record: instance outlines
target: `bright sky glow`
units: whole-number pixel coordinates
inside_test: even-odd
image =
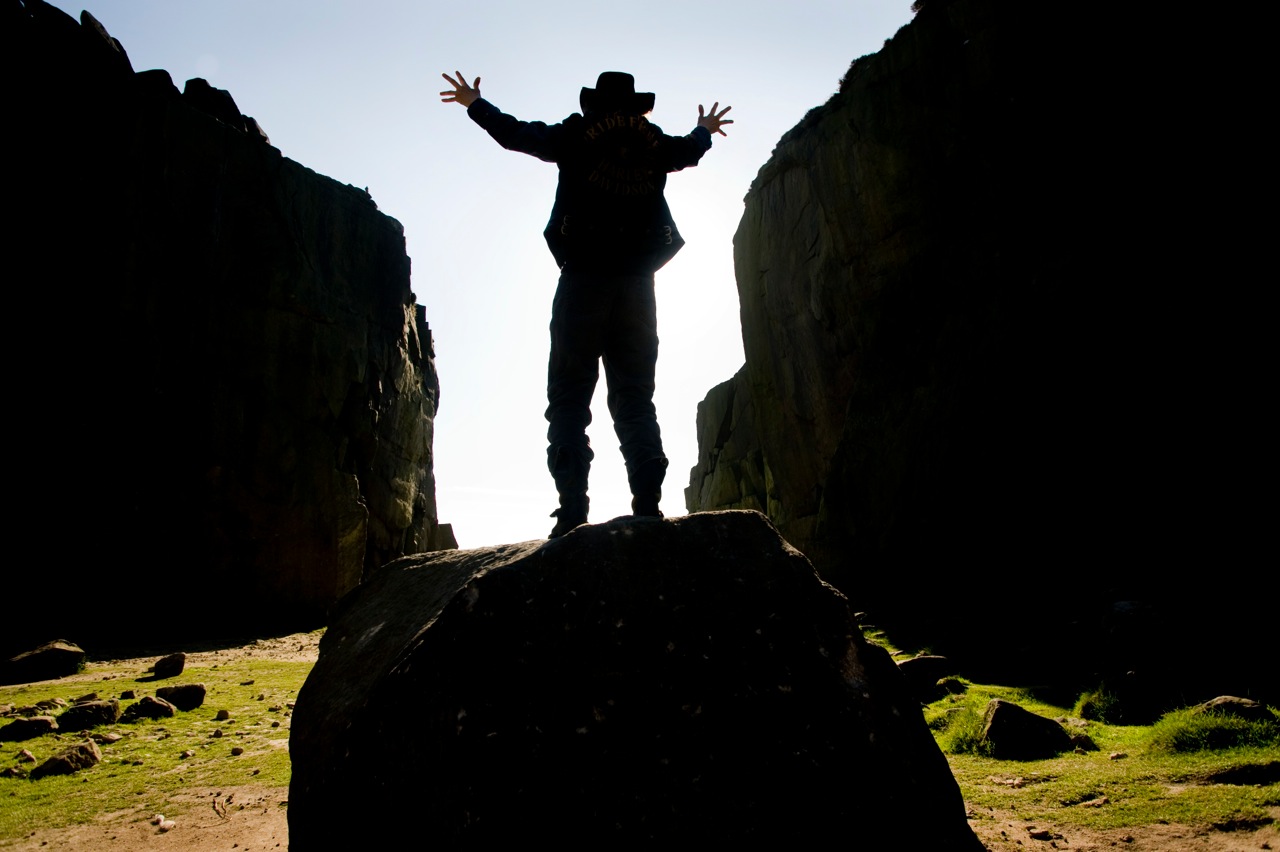
[[[124,45],[136,70],[164,68],[179,86],[197,75],[230,92],[243,113],[255,117],[284,155],[321,174],[369,190],[381,210],[404,224],[415,289],[433,333],[443,399],[434,428],[438,510],[464,548],[546,537],[557,500],[545,463],[547,326],[558,272],[541,236],[553,201],[556,167],[500,148],[454,104],[441,104],[442,71],[481,77],[482,96],[517,118],[553,123],[578,110],[578,93],[606,69],[632,73],[638,90],[657,93],[652,121],[674,136],[693,130],[699,105],[732,105],[731,124],[696,168],[670,175],[666,194],[687,246],[657,277],[660,339],[656,403],[670,465],[662,506],[667,516],[685,514],[683,491],[696,458],[695,407],[711,387],[731,377],[743,361],[731,244],[748,186],[782,134],[832,94],[853,58],[874,52],[911,18],[910,0],[682,0],[647,0],[643,3],[365,0],[107,0],[53,3],[75,17],[85,7]],[[629,513],[630,495],[604,399],[603,377],[593,405],[592,522]]]

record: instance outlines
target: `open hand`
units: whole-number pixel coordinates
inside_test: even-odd
[[[697,126],[706,128],[709,132],[727,136],[727,134],[720,128],[724,125],[733,123],[733,120],[727,120],[722,117],[729,112],[731,107],[727,106],[717,114],[718,102],[715,102],[711,108],[709,114],[704,114],[704,109],[702,105],[698,106],[698,116]]]
[[[471,86],[467,85],[465,76],[458,71],[455,71],[457,79],[451,77],[445,72],[441,76],[452,85],[454,89],[440,92],[443,103],[456,102],[468,108],[473,102],[481,97],[480,90],[480,77],[475,78],[475,82]]]

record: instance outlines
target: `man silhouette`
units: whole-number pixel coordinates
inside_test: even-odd
[[[654,105],[653,93],[636,93],[632,75],[614,71],[600,74],[595,88],[581,88],[581,110],[555,125],[521,121],[505,114],[480,96],[480,77],[471,84],[457,71],[442,75],[453,88],[440,93],[442,101],[463,104],[469,116],[505,148],[558,164],[560,175],[554,206],[544,235],[561,272],[550,323],[551,347],[548,371],[548,465],[560,497],[552,539],[588,521],[587,480],[593,453],[585,432],[591,418],[589,406],[603,361],[608,391],[607,401],[627,469],[634,515],[662,518],[659,503],[667,466],[652,398],[658,344],[653,274],[684,245],[663,195],[667,173],[696,165],[727,121],[716,102],[707,114],[699,104],[697,126],[685,137],[668,136],[645,118]]]

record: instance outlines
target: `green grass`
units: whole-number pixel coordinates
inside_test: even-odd
[[[1072,717],[1071,710],[1042,703],[1014,689],[975,685],[964,695],[949,696],[924,708],[927,722],[948,760],[970,810],[979,815],[986,811],[1015,812],[1022,818],[1097,829],[1135,827],[1164,821],[1194,825],[1251,825],[1270,821],[1268,810],[1280,806],[1280,775],[1274,765],[1280,758],[1280,741],[1276,727],[1253,725],[1222,717],[1180,711],[1170,714],[1153,726],[1126,726],[1076,719],[1067,730],[1087,734],[1100,750],[1065,754],[1053,759],[1030,761],[1000,761],[987,756],[980,737],[983,710],[991,698],[1009,699],[1038,714],[1052,718]],[[1234,773],[1243,773],[1250,783],[1213,783]]]
[[[1182,753],[1243,747],[1264,748],[1280,746],[1280,717],[1269,723],[1245,720],[1237,717],[1211,712],[1198,713],[1185,709],[1165,716],[1154,725],[1151,731],[1150,748],[1170,753]]]
[[[90,733],[116,732],[124,737],[117,743],[101,746],[103,763],[69,776],[48,777],[34,782],[24,778],[0,778],[0,840],[22,837],[33,831],[89,822],[99,815],[141,808],[147,813],[179,814],[192,803],[181,804],[182,795],[193,788],[246,786],[287,787],[291,771],[288,753],[289,707],[311,667],[310,663],[239,659],[229,663],[188,667],[180,677],[159,681],[138,681],[142,673],[111,664],[91,665],[85,673],[58,681],[0,688],[0,704],[24,705],[51,698],[71,699],[95,691],[102,698],[118,697],[123,690],[134,689],[138,696],[154,693],[156,687],[202,681],[207,690],[204,706],[168,719],[102,726],[88,732],[46,735],[23,742],[0,744],[0,768],[21,765],[29,768],[81,741]],[[18,753],[25,748],[33,753],[37,763],[18,764]],[[216,721],[215,713],[222,708],[230,712],[230,720]],[[233,746],[245,749],[242,755],[232,755]]]

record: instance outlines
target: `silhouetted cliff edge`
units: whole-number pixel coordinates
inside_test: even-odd
[[[734,246],[746,363],[736,376],[711,391],[698,410],[699,456],[685,497],[689,509],[757,508],[875,623],[987,663],[1058,675],[1165,659],[1192,620],[1213,636],[1196,657],[1227,656],[1266,634],[1248,542],[1263,518],[1237,478],[1261,462],[1260,423],[1241,342],[1248,306],[1218,306],[1210,288],[1241,273],[1240,253],[1265,244],[1244,239],[1219,184],[1238,167],[1224,153],[1211,106],[1238,87],[1215,89],[1214,63],[1187,64],[1161,30],[1167,17],[1146,15],[1136,24],[1096,7],[980,0],[933,0],[879,52],[854,61],[836,94],[783,137],[750,189]],[[1249,667],[1218,658],[1212,672]]]
[[[31,557],[9,573],[7,644],[34,637],[187,635],[196,630],[319,625],[330,604],[358,583],[366,569],[449,542],[437,525],[431,450],[438,387],[429,328],[410,288],[410,267],[400,223],[379,212],[367,193],[316,174],[281,155],[227,93],[196,79],[180,94],[165,71],[134,73],[123,48],[86,14],[80,23],[40,1],[8,5],[4,14],[5,93],[11,144],[7,294],[11,429],[17,432],[9,483],[17,515],[11,519]]]

